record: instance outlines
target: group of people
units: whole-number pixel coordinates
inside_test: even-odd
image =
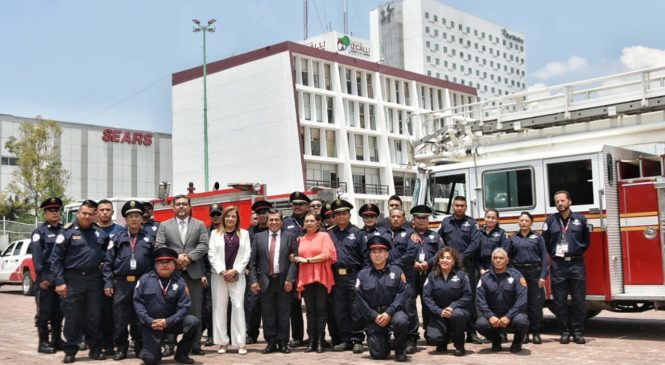
[[[38,352],[65,351],[64,363],[72,363],[84,337],[92,359],[126,359],[130,345],[145,364],[156,364],[164,357],[174,355],[178,363],[194,363],[189,354],[203,355],[201,333],[207,331],[206,345],[219,345],[217,352],[223,355],[233,344],[239,354],[247,354],[246,344],[257,342],[261,323],[266,346],[262,353],[290,353],[292,347],[307,346],[304,352],[347,351],[362,353],[365,339],[372,359],[386,359],[393,348],[397,362],[416,352],[420,325],[416,301],[420,294],[422,323],[427,344],[444,353],[452,341],[456,357],[466,355],[465,342],[483,343],[476,330],[492,342],[492,351],[500,351],[509,328],[514,334],[510,352],[519,352],[524,341],[539,343],[545,280],[550,275],[555,311],[561,330],[560,343],[584,343],[585,293],[584,253],[590,243],[585,217],[570,210],[570,194],[562,190],[553,196],[558,212],[546,218],[542,236],[532,231],[533,217],[526,211],[519,216],[519,231],[509,236],[499,225],[499,211],[487,210],[482,228],[466,212],[466,199],[460,196],[453,199],[453,215],[444,218],[437,233],[429,228],[430,206],[418,205],[409,210],[413,221],[408,222],[399,196],[390,196],[388,217],[379,221],[380,208],[368,202],[357,211],[363,222],[362,229],[351,223],[352,204],[342,199],[327,203],[296,191],[289,196],[293,214],[285,218],[269,201],[258,200],[251,206],[257,220],[248,230],[242,229],[238,206],[210,205],[211,227],[191,216],[191,202],[186,195],[176,196],[172,203],[175,217],[161,223],[153,222],[151,204],[132,200],[121,207],[126,227],[112,223],[113,205],[107,201],[83,201],[71,225],[60,226],[61,199],[49,198],[41,205],[46,221],[33,232],[33,259],[38,277],[37,310]],[[308,340],[304,334],[302,300],[305,304]],[[65,341],[61,339],[63,316]],[[567,306],[568,293],[574,305]],[[326,341],[326,326],[332,342]]]

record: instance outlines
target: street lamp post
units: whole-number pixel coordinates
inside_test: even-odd
[[[210,19],[206,25],[202,25],[198,19],[193,19],[194,27],[193,32],[202,32],[203,36],[203,95],[204,99],[203,104],[204,104],[203,115],[204,122],[203,126],[204,132],[204,169],[205,191],[209,191],[209,173],[208,144],[208,132],[207,109],[207,73],[206,50],[206,32],[215,32],[215,29],[212,25],[217,21],[214,19]]]

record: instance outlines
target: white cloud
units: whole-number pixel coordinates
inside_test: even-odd
[[[577,71],[587,67],[588,62],[585,58],[577,56],[571,56],[565,61],[561,61],[551,62],[547,64],[542,68],[534,72],[534,77],[541,80],[545,80],[568,73],[568,72]]]
[[[621,63],[629,70],[635,70],[665,65],[665,50],[651,48],[643,46],[632,46],[623,48],[621,57],[620,58]]]

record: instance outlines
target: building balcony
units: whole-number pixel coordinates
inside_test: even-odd
[[[306,182],[307,186],[307,190],[310,190],[315,187],[321,187],[335,189],[341,188],[343,192],[347,192],[347,186],[346,182],[340,182],[338,179],[334,180],[311,180],[307,179]]]
[[[354,189],[355,193],[360,194],[384,195],[388,195],[388,191],[389,189],[388,185],[370,184],[362,184],[354,183]]]
[[[395,186],[395,195],[406,197],[411,197],[413,194],[413,188],[410,186]]]

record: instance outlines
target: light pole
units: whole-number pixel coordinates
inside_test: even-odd
[[[206,25],[201,25],[199,19],[193,19],[194,27],[192,32],[202,32],[203,36],[203,89],[204,105],[203,114],[204,122],[203,126],[204,132],[204,169],[205,191],[209,191],[209,183],[208,138],[207,106],[207,74],[206,51],[206,32],[215,32],[215,29],[212,25],[217,21],[214,19],[210,19]]]

